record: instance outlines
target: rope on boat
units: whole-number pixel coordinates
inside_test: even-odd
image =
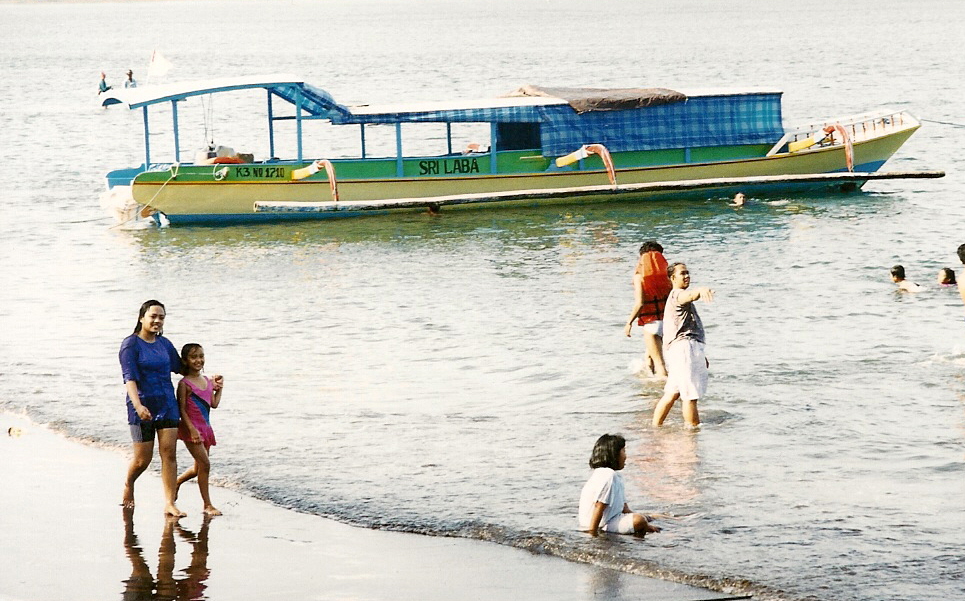
[[[839,123],[827,126],[822,130],[827,134],[832,134],[836,131],[842,138],[842,142],[844,145],[846,164],[846,166],[849,172],[854,172],[854,160],[853,143],[851,137],[846,129]]]
[[[315,174],[324,168],[328,180],[330,184],[333,202],[338,202],[338,197],[337,182],[334,165],[327,159],[318,159],[308,166],[298,169],[292,170],[291,175],[291,179],[295,181],[301,180]]]
[[[605,166],[610,184],[615,188],[617,185],[614,165],[610,154],[605,146],[601,144],[592,144],[588,145],[583,145],[580,149],[562,157],[557,158],[555,162],[557,167],[563,167],[586,158],[591,154],[596,154],[600,156]]]
[[[140,217],[146,218],[156,211],[148,211],[150,205],[157,197],[168,183],[177,178],[179,171],[180,163],[174,163],[168,168],[171,174],[167,180],[161,185],[149,201],[146,202],[141,210],[134,213],[132,217],[123,222],[116,224],[109,229],[117,228],[126,225]]]

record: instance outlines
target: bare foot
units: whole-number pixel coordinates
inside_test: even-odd
[[[165,510],[165,514],[172,517],[185,517],[187,514],[181,511],[172,503],[167,506]]]
[[[130,486],[126,485],[125,484],[122,500],[121,506],[126,509],[134,509],[135,505],[133,491]]]
[[[212,516],[218,516],[223,515],[221,511],[212,506],[206,506],[203,511],[205,515]]]

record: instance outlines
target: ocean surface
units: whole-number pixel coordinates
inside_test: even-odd
[[[965,312],[956,291],[935,284],[940,267],[962,269],[953,251],[965,240],[965,67],[965,4],[941,1],[768,2],[753,0],[656,2],[335,0],[325,1],[0,3],[0,409],[23,413],[83,440],[127,450],[129,443],[117,351],[144,299],[159,298],[168,306],[166,333],[175,344],[203,343],[210,371],[226,375],[225,400],[212,417],[219,443],[212,453],[214,480],[296,510],[361,526],[474,538],[771,600],[888,601],[965,598]],[[138,112],[97,108],[95,92],[101,69],[118,85],[129,67],[141,81],[154,48],[175,65],[167,80],[295,72],[347,104],[494,96],[528,83],[551,85],[779,88],[785,91],[784,119],[790,125],[893,106],[927,120],[885,169],[945,169],[945,179],[877,182],[857,194],[756,199],[737,211],[723,198],[379,217],[340,222],[216,228],[116,229],[97,204],[106,171],[140,163],[143,129]],[[661,385],[638,373],[644,340],[621,335],[633,299],[630,279],[639,243],[653,237],[664,245],[668,259],[687,261],[695,284],[716,289],[715,303],[701,305],[712,374],[699,432],[685,430],[677,408],[662,430],[648,425]],[[604,432],[621,432],[629,439],[625,476],[631,508],[661,515],[659,536],[592,539],[575,531],[576,507],[593,441]],[[208,139],[265,157],[262,97],[183,106],[180,132],[186,155]],[[926,289],[918,294],[897,294],[887,272],[897,262]],[[307,152],[332,157],[340,148],[322,130]],[[156,119],[155,157],[171,150],[163,118]]]

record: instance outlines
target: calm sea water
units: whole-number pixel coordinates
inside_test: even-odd
[[[0,266],[0,409],[23,411],[74,436],[126,449],[128,438],[116,352],[145,298],[161,298],[168,306],[167,334],[178,345],[195,340],[206,347],[209,369],[226,374],[226,400],[213,418],[220,442],[213,455],[217,481],[292,508],[360,525],[471,537],[771,599],[849,601],[962,598],[965,593],[965,314],[956,293],[933,284],[939,267],[958,267],[953,250],[965,240],[964,128],[927,122],[886,168],[947,170],[945,180],[874,183],[861,194],[759,199],[736,211],[721,199],[377,218],[330,224],[119,231],[96,206],[104,172],[140,162],[140,115],[95,108],[94,91],[101,68],[118,84],[129,67],[140,78],[155,47],[175,65],[171,80],[283,71],[299,73],[346,103],[495,95],[527,83],[562,85],[779,88],[785,91],[785,118],[790,124],[892,106],[935,121],[965,123],[963,5],[949,2],[594,2],[327,1],[323,2],[0,3]],[[640,241],[660,239],[670,260],[687,260],[696,284],[714,286],[718,300],[699,308],[707,328],[712,378],[699,433],[682,429],[678,411],[659,432],[648,425],[660,385],[634,373],[644,343],[621,335],[632,298],[630,276]],[[666,514],[662,535],[592,541],[574,531],[576,505],[592,443],[603,432],[621,432],[629,438],[628,495],[636,510]],[[215,102],[211,124],[217,142],[262,153],[260,98]],[[927,290],[917,295],[896,295],[886,270],[899,261]],[[182,144],[203,143],[203,112],[185,105]],[[157,153],[170,144],[158,119]]]

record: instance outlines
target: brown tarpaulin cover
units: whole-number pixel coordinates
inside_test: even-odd
[[[668,104],[687,100],[686,95],[673,90],[662,88],[649,88],[645,89],[633,88],[608,89],[600,88],[543,87],[526,85],[506,95],[508,97],[532,96],[558,98],[567,102],[578,113],[593,111],[622,110]]]

